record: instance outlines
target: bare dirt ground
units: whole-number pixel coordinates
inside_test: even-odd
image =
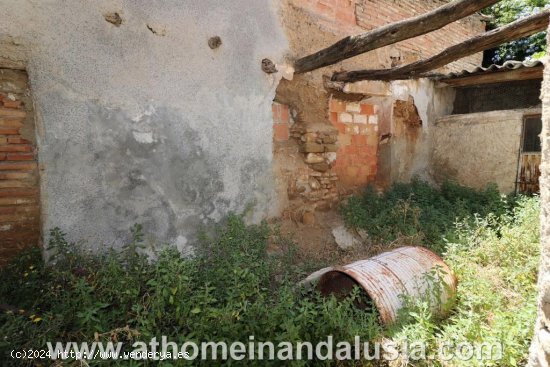
[[[309,225],[290,219],[274,219],[269,223],[275,232],[269,247],[270,252],[284,251],[285,241],[292,241],[296,246],[297,262],[317,264],[321,267],[337,265],[345,265],[357,260],[366,259],[388,250],[410,244],[406,239],[384,244],[375,244],[367,238],[361,237],[357,231],[350,229],[358,241],[357,245],[352,248],[344,250],[339,248],[332,233],[332,229],[345,224],[337,208],[326,212],[315,212],[315,223]]]

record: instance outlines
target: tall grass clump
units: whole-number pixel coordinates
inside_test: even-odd
[[[282,252],[268,253],[267,247],[274,237],[267,225],[246,226],[240,216],[229,216],[226,225],[212,229],[210,236],[204,236],[193,258],[183,257],[173,248],[144,250],[144,238],[140,225],[132,229],[133,239],[119,251],[106,250],[100,255],[87,253],[67,241],[63,232],[58,229],[51,230],[49,243],[50,261],[44,264],[39,248],[26,252],[0,272],[0,361],[2,366],[35,366],[39,361],[10,359],[10,350],[44,349],[47,342],[122,341],[129,352],[133,342],[165,337],[181,346],[185,342],[241,342],[246,345],[253,335],[255,341],[290,342],[308,341],[314,344],[332,335],[334,341],[348,341],[352,346],[356,335],[364,341],[418,342],[426,346],[426,360],[411,360],[410,352],[402,350],[399,361],[387,362],[316,360],[272,361],[268,360],[164,361],[161,366],[199,365],[204,366],[236,365],[257,366],[406,366],[520,366],[525,364],[536,312],[536,283],[539,248],[539,203],[537,197],[509,199],[502,197],[494,187],[479,191],[448,183],[437,189],[415,179],[411,184],[398,184],[383,195],[370,190],[362,197],[352,198],[342,211],[349,225],[365,229],[374,240],[384,243],[406,236],[439,252],[458,278],[458,287],[454,306],[446,319],[431,313],[430,299],[407,299],[399,321],[387,328],[380,326],[375,310],[367,312],[356,307],[366,297],[357,289],[346,299],[323,298],[315,290],[296,286],[296,282],[304,276],[304,265],[298,261],[294,247],[285,240],[280,245]],[[438,355],[440,345],[458,346],[463,342],[476,345],[500,343],[502,347],[500,358],[440,359]],[[142,366],[159,365],[152,361],[110,361],[86,360],[89,366]],[[151,261],[143,253],[156,253],[156,261]],[[81,366],[81,362],[69,362],[58,365]]]
[[[476,354],[472,359],[465,360],[457,359],[445,363],[437,358],[434,365],[423,362],[414,364],[420,366],[500,366],[505,367],[525,365],[536,315],[536,282],[540,249],[539,234],[539,202],[537,198],[522,198],[517,201],[516,206],[510,213],[499,216],[491,214],[484,217],[476,216],[473,221],[465,220],[458,223],[456,227],[454,241],[448,244],[445,260],[455,273],[459,281],[455,308],[448,319],[440,320],[432,314],[423,302],[418,302],[405,312],[402,324],[392,330],[392,338],[396,340],[415,340],[423,342],[429,346],[426,354],[438,356],[439,346],[446,344],[456,346],[462,343],[502,345],[501,353],[497,361],[486,357],[478,359]]]
[[[365,313],[353,306],[359,292],[342,301],[331,298],[323,298],[313,291],[297,288],[295,282],[300,274],[298,265],[291,262],[289,256],[267,255],[266,248],[270,232],[266,225],[246,226],[239,216],[231,216],[227,225],[218,229],[217,235],[205,239],[195,258],[183,258],[174,248],[160,251],[157,261],[151,262],[141,254],[142,236],[139,226],[134,229],[134,240],[120,252],[109,251],[100,256],[83,253],[66,241],[63,233],[57,229],[52,231],[50,245],[54,254],[52,265],[44,265],[38,249],[23,255],[0,274],[0,304],[14,305],[16,312],[0,312],[0,359],[4,365],[33,365],[32,361],[14,361],[7,356],[12,349],[45,349],[47,341],[122,341],[130,345],[136,341],[160,340],[163,335],[180,346],[186,341],[242,342],[247,344],[251,335],[258,341],[286,342],[309,341],[325,341],[329,334],[336,340],[353,342],[355,334],[369,341],[381,332],[376,315]],[[88,365],[154,365],[153,362],[122,362],[93,360]],[[176,365],[234,365],[236,361],[204,361],[184,362],[180,360]],[[331,361],[295,361],[285,363],[296,366],[313,365],[331,365]],[[247,361],[241,365],[281,365],[279,361]],[[162,366],[169,366],[175,361],[164,361]]]
[[[495,185],[489,185],[484,191],[479,191],[450,182],[446,182],[439,188],[434,187],[427,183],[418,179],[413,179],[411,183],[397,183],[384,193],[379,194],[372,187],[368,187],[362,196],[352,196],[342,208],[343,217],[349,226],[366,230],[373,242],[382,243],[388,243],[400,238],[409,238],[410,242],[429,247],[439,253],[445,252],[445,238],[454,235],[455,221],[467,218],[472,218],[475,213],[483,217],[490,213],[499,216],[507,212],[511,205],[511,201],[501,195]]]

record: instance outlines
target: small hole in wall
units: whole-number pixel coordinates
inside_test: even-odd
[[[149,24],[146,25],[148,30],[155,35],[160,36],[165,36],[166,34],[166,29],[160,26]]]
[[[114,12],[110,13],[104,14],[104,19],[108,22],[118,27],[122,24],[123,20],[119,13],[117,12]]]
[[[222,44],[222,40],[221,39],[219,36],[214,36],[210,38],[209,37],[208,44],[211,49],[215,49],[219,48]]]
[[[275,73],[278,71],[274,63],[269,59],[266,58],[262,60],[261,65],[262,70],[266,73],[270,74]]]

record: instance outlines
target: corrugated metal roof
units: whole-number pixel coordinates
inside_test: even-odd
[[[453,72],[448,74],[435,76],[435,79],[442,80],[446,80],[477,75],[481,74],[499,72],[503,72],[512,70],[516,70],[526,68],[530,68],[543,67],[544,63],[540,60],[535,60],[531,61],[507,61],[502,65],[498,65],[494,64],[489,66],[485,68],[480,66],[471,71],[465,70],[458,72]]]

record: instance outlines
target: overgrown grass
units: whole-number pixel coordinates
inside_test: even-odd
[[[466,361],[453,360],[451,366],[525,366],[536,313],[536,282],[540,247],[539,236],[539,201],[535,198],[524,198],[519,200],[511,213],[498,217],[491,214],[485,217],[477,216],[474,222],[464,221],[458,224],[456,232],[456,240],[448,245],[445,259],[457,276],[459,281],[457,296],[457,303],[451,316],[443,321],[433,316],[425,304],[419,303],[408,312],[408,318],[393,332],[392,337],[397,340],[417,340],[425,342],[429,347],[426,354],[438,355],[438,346],[448,343],[456,346],[463,342],[472,343],[502,343],[502,358],[496,361],[471,359]],[[446,366],[439,360],[435,366]],[[418,363],[419,367],[430,363]]]
[[[30,312],[25,315],[6,313],[0,314],[0,353],[4,362],[11,363],[8,354],[11,349],[44,349],[47,341],[72,341],[117,340],[131,343],[137,340],[147,341],[156,336],[158,341],[164,335],[181,346],[184,341],[249,342],[249,336],[253,335],[256,341],[288,342],[307,341],[325,341],[329,334],[336,340],[352,342],[356,334],[367,340],[373,339],[381,332],[376,315],[363,312],[352,306],[359,292],[342,301],[331,298],[323,298],[314,292],[295,287],[299,268],[289,260],[289,256],[267,256],[266,249],[269,232],[267,226],[245,226],[240,218],[233,216],[225,227],[221,228],[217,238],[205,239],[197,258],[183,259],[176,250],[167,249],[161,252],[157,262],[150,263],[136,251],[140,246],[141,236],[138,227],[134,234],[135,241],[127,246],[122,254],[112,252],[100,257],[75,252],[75,247],[67,243],[59,230],[53,231],[51,244],[57,251],[55,266],[43,267],[38,251],[25,254],[1,274],[0,303],[11,304]],[[247,361],[244,365],[282,365],[276,361]],[[318,362],[295,361],[287,365],[321,365],[333,362]],[[215,365],[236,364],[209,361],[194,361],[195,365]],[[113,361],[102,363],[96,360],[89,365],[116,365]],[[124,361],[121,365],[148,365],[143,363]]]
[[[330,334],[337,341],[353,341],[357,334],[363,342],[386,339],[423,342],[428,345],[427,354],[436,354],[441,342],[461,343],[501,342],[504,347],[502,360],[488,360],[409,362],[415,366],[518,366],[524,364],[535,315],[536,281],[539,245],[538,198],[522,198],[511,203],[492,189],[481,193],[447,183],[440,192],[416,180],[410,185],[399,185],[381,198],[369,192],[365,197],[352,200],[345,211],[347,222],[362,226],[379,239],[392,239],[404,234],[421,239],[423,244],[440,250],[459,279],[456,305],[449,318],[442,320],[431,314],[426,303],[415,299],[404,312],[400,322],[386,330],[378,324],[376,315],[357,309],[353,304],[361,294],[357,292],[344,301],[321,297],[313,291],[295,287],[304,274],[291,245],[281,255],[268,255],[266,249],[271,232],[266,225],[247,226],[235,215],[210,238],[205,238],[194,259],[183,258],[173,249],[160,250],[157,262],[150,262],[141,254],[142,236],[139,226],[134,227],[134,240],[120,252],[108,251],[102,256],[83,253],[66,241],[61,230],[52,231],[50,244],[54,252],[53,264],[45,266],[37,249],[24,254],[0,274],[0,304],[10,304],[25,312],[1,312],[0,317],[0,365],[26,365],[6,357],[12,349],[43,349],[47,341],[123,341],[129,346],[135,341],[146,341],[164,335],[180,345],[185,341],[240,341],[246,344],[252,334],[256,341],[288,342],[307,341],[325,341]],[[293,361],[283,365],[347,365],[333,361]],[[182,365],[235,365],[235,361],[218,361],[190,362]],[[282,365],[280,361],[247,361],[240,365]],[[127,366],[157,365],[152,362],[123,361],[117,364]],[[118,365],[113,361],[103,362],[90,360],[89,365]],[[181,365],[179,361],[161,365]],[[371,365],[367,361],[351,365]]]
[[[349,225],[365,229],[374,241],[388,241],[404,236],[412,237],[416,242],[440,252],[459,280],[456,305],[449,319],[441,320],[431,314],[430,309],[425,302],[419,301],[404,311],[402,320],[385,334],[395,340],[424,342],[429,346],[426,355],[438,355],[438,347],[444,343],[457,345],[462,342],[475,343],[502,343],[502,359],[497,361],[472,359],[467,361],[453,360],[447,363],[437,359],[431,362],[416,362],[411,364],[421,366],[520,366],[525,364],[536,314],[536,282],[540,249],[539,228],[539,201],[537,197],[527,198],[506,198],[499,195],[494,186],[478,191],[447,182],[438,190],[417,179],[410,184],[399,184],[380,196],[369,189],[364,196],[352,198],[342,212]]]
[[[511,208],[513,201],[502,196],[495,185],[489,185],[485,191],[479,191],[450,182],[444,183],[440,188],[436,188],[421,180],[415,179],[410,183],[398,183],[382,194],[378,194],[372,187],[368,187],[363,195],[351,197],[343,208],[342,213],[347,224],[353,227],[365,229],[374,242],[388,243],[402,237],[410,237],[416,244],[427,246],[439,253],[443,253],[445,249],[445,239],[454,235],[455,223],[457,219],[471,218],[475,213],[483,217],[491,213],[498,217],[504,214]]]

